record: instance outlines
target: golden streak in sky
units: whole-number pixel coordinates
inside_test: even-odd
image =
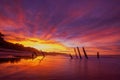
[[[29,39],[21,41],[14,41],[10,40],[9,42],[22,44],[23,45],[26,47],[32,47],[38,49],[38,50],[42,50],[48,52],[59,52],[63,51],[63,52],[68,50],[68,48],[60,43],[55,41],[49,40],[42,40],[35,38],[29,38]]]

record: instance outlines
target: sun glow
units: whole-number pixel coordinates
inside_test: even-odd
[[[50,40],[42,40],[34,38],[32,38],[22,41],[9,41],[9,42],[22,44],[23,45],[27,47],[33,47],[39,50],[42,50],[48,52],[57,52],[66,51],[67,49],[67,47],[58,42]]]

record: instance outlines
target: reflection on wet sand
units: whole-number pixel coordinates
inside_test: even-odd
[[[39,56],[33,59],[21,59],[17,61],[16,59],[14,62],[14,64],[9,61],[4,63],[0,64],[0,80],[81,80],[79,79],[86,80],[119,80],[120,78],[119,79],[120,72],[118,72],[120,67],[120,64],[118,64],[120,60],[115,58],[106,58],[96,59],[96,57],[92,58],[86,59],[83,58],[82,60],[78,59],[69,59],[69,57],[59,56],[47,56],[45,57]]]
[[[0,58],[0,64],[3,63],[8,63],[8,62],[12,63],[16,63],[20,61],[22,59],[18,58]]]
[[[22,59],[27,60],[32,60],[30,59],[35,60],[39,60],[40,63],[45,57],[43,56],[44,57],[39,56],[34,58],[27,57],[25,58],[26,57],[22,58],[16,58],[18,57],[14,58],[0,58],[0,64],[3,63],[9,63],[7,62],[13,63],[17,63],[21,61]]]

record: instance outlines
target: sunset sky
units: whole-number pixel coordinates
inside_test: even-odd
[[[120,0],[0,0],[0,32],[1,32],[6,35],[5,38],[8,41],[14,43],[19,43],[24,45],[25,46],[29,46],[46,51],[59,52],[68,52],[70,51],[72,47],[76,47],[77,46],[81,47],[86,46],[87,50],[92,52],[97,51],[101,52],[103,54],[120,54]]]

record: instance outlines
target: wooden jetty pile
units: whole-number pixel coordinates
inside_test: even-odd
[[[80,49],[81,48],[78,47],[74,48],[75,57],[78,59],[78,58],[82,59],[82,55],[81,54]],[[83,52],[86,59],[88,59],[88,55],[84,47],[82,47]],[[100,55],[98,51],[97,54],[98,55],[96,55],[99,60],[100,56]],[[73,57],[70,53],[69,55],[72,60],[73,58]]]

